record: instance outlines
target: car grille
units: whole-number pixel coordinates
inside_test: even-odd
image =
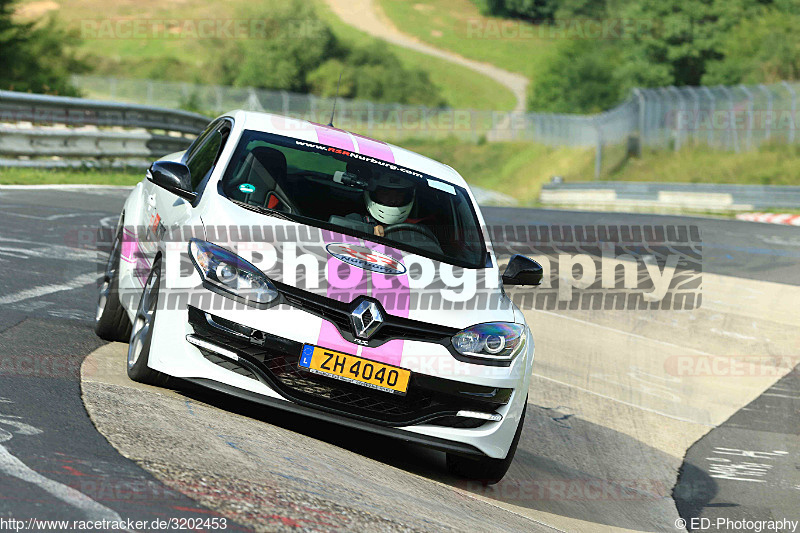
[[[205,358],[222,367],[237,373],[263,382],[290,400],[384,425],[396,426],[423,423],[438,424],[437,419],[443,419],[442,425],[450,427],[476,427],[467,425],[457,425],[443,417],[456,418],[454,414],[463,409],[492,412],[509,400],[511,389],[468,386],[445,379],[413,374],[405,396],[375,390],[309,372],[297,365],[303,344],[231,322],[189,307],[189,321],[197,335],[213,343],[236,352],[241,359],[237,363],[219,356],[208,350],[200,349]],[[470,388],[475,396],[460,394],[455,389]],[[251,339],[264,339],[263,345],[254,344]]]
[[[352,342],[353,338],[350,315],[358,304],[360,299],[356,298],[353,302],[345,303],[280,283],[274,282],[286,302],[290,305],[320,317],[330,322],[336,326],[343,338]],[[384,343],[389,340],[396,339],[415,340],[440,344],[449,345],[451,337],[460,331],[454,328],[427,323],[392,315],[384,311],[384,322],[374,334],[369,338],[369,346],[373,347]]]

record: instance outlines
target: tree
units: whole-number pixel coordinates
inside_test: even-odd
[[[69,78],[71,74],[85,71],[87,66],[77,58],[73,50],[79,41],[77,34],[63,29],[53,16],[41,21],[21,22],[14,20],[14,0],[0,0],[0,89],[67,95],[78,95],[77,91],[70,83]]]
[[[733,29],[724,41],[725,58],[710,63],[701,81],[706,85],[723,84],[731,85],[738,84],[774,83],[783,80],[795,80],[800,79],[800,15],[782,12],[775,10],[768,10],[764,16],[744,19]]]

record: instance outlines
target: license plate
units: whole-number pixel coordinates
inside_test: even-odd
[[[299,366],[313,373],[326,376],[375,389],[403,395],[407,392],[411,371],[344,353],[306,344],[303,348],[299,362]]]

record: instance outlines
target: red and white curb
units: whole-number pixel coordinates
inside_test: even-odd
[[[736,215],[736,219],[741,220],[768,223],[800,226],[800,215],[765,213],[746,213]]]

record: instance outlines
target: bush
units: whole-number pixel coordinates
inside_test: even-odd
[[[528,108],[537,111],[560,113],[596,113],[614,106],[624,97],[620,81],[613,75],[619,52],[612,43],[581,40],[567,40],[559,43],[558,48],[544,69],[538,72],[529,87]]]
[[[474,0],[479,9],[482,14],[495,16],[517,18],[536,22],[552,21],[555,12],[559,4],[558,0]]]

